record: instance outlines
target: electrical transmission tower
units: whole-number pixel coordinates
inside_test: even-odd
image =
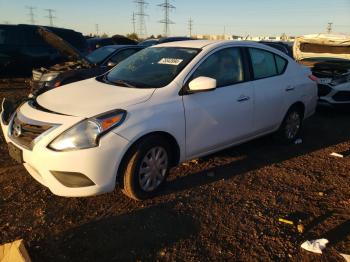
[[[134,3],[136,3],[138,12],[134,13],[134,14],[138,19],[138,36],[142,38],[145,38],[147,35],[147,31],[145,19],[148,15],[145,12],[146,6],[149,4],[144,0],[134,0]]]
[[[132,20],[133,30],[134,35],[136,32],[136,17],[134,11],[132,15],[132,19],[131,22]]]
[[[35,22],[35,16],[34,11],[36,8],[37,7],[29,6],[24,7],[29,10],[28,17],[29,15],[29,21],[31,24],[35,24],[36,20]]]
[[[99,24],[95,24],[96,34],[96,36],[99,36]]]
[[[168,36],[170,32],[170,24],[174,24],[174,22],[170,20],[170,14],[171,10],[175,9],[175,5],[174,7],[170,2],[170,0],[164,0],[164,2],[163,3],[158,5],[159,6],[164,10],[164,19],[158,22],[164,24],[164,36]]]
[[[192,18],[190,18],[188,22],[189,36],[192,37],[193,28],[194,22]]]
[[[333,23],[331,22],[329,22],[327,28],[327,32],[329,35],[332,31],[332,29]]]
[[[44,10],[48,12],[48,15],[45,17],[49,18],[50,27],[51,26],[53,27],[54,26],[53,19],[57,18],[56,17],[55,15],[54,17],[55,10],[53,9],[46,9]]]

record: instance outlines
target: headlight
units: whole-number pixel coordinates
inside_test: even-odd
[[[126,116],[126,111],[122,110],[117,110],[115,111],[109,112],[95,117],[84,120],[80,122],[66,131],[60,135],[50,143],[49,148],[58,151],[69,151],[74,150],[85,149],[94,147],[98,146],[100,138],[112,129],[122,124]]]
[[[49,82],[55,79],[59,74],[59,72],[52,72],[50,73],[45,74],[41,77],[40,81],[47,82]]]

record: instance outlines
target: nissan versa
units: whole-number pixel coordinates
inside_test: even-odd
[[[128,58],[104,75],[64,86],[45,93],[24,103],[15,110],[7,99],[2,102],[1,126],[9,147],[10,155],[25,166],[29,173],[38,181],[49,188],[54,194],[71,197],[89,196],[112,191],[118,183],[129,197],[140,200],[153,196],[165,181],[170,167],[187,160],[203,156],[276,131],[279,141],[292,142],[298,135],[303,121],[314,113],[317,102],[317,89],[316,80],[309,69],[299,65],[282,52],[258,43],[233,41],[184,41],[157,45],[143,50]]]

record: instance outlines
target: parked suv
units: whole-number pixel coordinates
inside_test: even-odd
[[[49,66],[63,61],[64,57],[55,49],[44,41],[38,33],[39,26],[33,25],[27,25],[21,24],[19,25],[0,25],[0,76],[28,76],[33,68],[43,66]],[[82,53],[86,55],[87,49],[87,44],[85,39],[82,34],[68,29],[49,27],[45,27],[69,43]]]
[[[45,93],[23,104],[13,113],[10,103],[5,100],[2,106],[1,125],[11,156],[24,166],[35,179],[50,189],[54,194],[73,197],[94,195],[114,190],[117,182],[129,197],[140,200],[153,196],[166,180],[170,167],[191,159],[196,158],[275,132],[280,141],[292,142],[297,138],[304,119],[310,117],[315,111],[317,100],[317,86],[308,68],[299,65],[282,52],[258,43],[234,41],[184,41],[158,45],[144,49],[125,60],[104,75],[64,86]]]

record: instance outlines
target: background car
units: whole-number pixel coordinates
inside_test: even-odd
[[[117,183],[125,194],[134,199],[141,200],[154,196],[164,183],[171,167],[185,161],[196,158],[275,132],[279,141],[291,143],[298,137],[303,121],[315,112],[317,100],[317,87],[308,68],[301,66],[281,52],[261,44],[242,41],[182,41],[153,46],[145,49],[130,57],[104,75],[71,84],[47,92],[21,105],[14,113],[8,112],[5,99],[1,119],[1,125],[5,139],[9,144],[10,155],[25,167],[32,176],[55,194],[63,196],[89,196],[113,191]]]
[[[30,83],[31,87],[31,95],[36,96],[54,88],[74,82],[101,75],[115,66],[125,59],[144,48],[143,46],[127,45],[112,45],[110,46],[105,46],[98,49],[88,55],[83,57],[79,57],[73,61],[55,65],[47,69],[42,67],[38,69],[33,70],[33,77]]]
[[[97,37],[89,38],[87,40],[89,53],[103,46],[112,45],[135,45],[138,43],[137,42],[124,36],[118,35],[114,35],[113,37],[105,38],[101,38]]]
[[[148,39],[141,42],[137,45],[150,46],[158,44],[166,43],[170,42],[183,41],[194,40],[193,38],[187,37],[162,37],[164,38],[156,39]]]
[[[267,45],[276,49],[284,53],[293,58],[293,42],[289,42],[275,41],[261,41],[258,43],[261,43]]]
[[[38,33],[39,26],[21,24],[19,25],[0,25],[0,77],[17,76],[29,76],[33,68],[43,66],[49,66],[64,61],[64,57],[54,48],[46,42],[42,38]],[[87,54],[87,44],[85,39],[81,33],[68,29],[52,27],[44,27],[54,33],[74,47],[83,54]]]
[[[350,108],[350,36],[345,35],[325,34],[313,34],[296,38],[293,49],[294,51],[295,59],[300,63],[311,68],[312,72],[318,79],[318,85],[319,105],[331,107]]]

